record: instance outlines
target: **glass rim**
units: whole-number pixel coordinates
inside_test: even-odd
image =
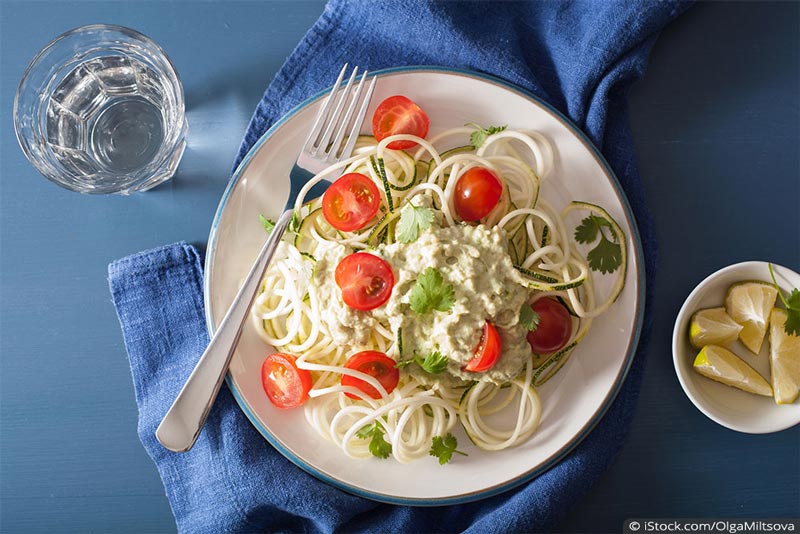
[[[33,69],[40,64],[43,57],[59,43],[73,35],[96,29],[102,29],[116,31],[142,41],[149,46],[152,46],[165,62],[177,82],[177,93],[181,106],[185,108],[185,96],[183,90],[183,83],[173,62],[164,49],[156,42],[146,35],[134,29],[122,25],[101,23],[94,23],[73,28],[62,33],[53,39],[40,50],[29,63],[24,72],[17,87],[15,94],[12,114],[15,134],[18,144],[28,160],[43,176],[59,185],[64,186],[57,176],[51,174],[49,169],[44,168],[39,162],[21,131],[19,116],[20,109],[19,105],[20,97]],[[184,136],[177,135],[170,148],[169,152],[176,150],[182,141]],[[186,119],[184,115],[184,124],[180,129],[185,129]]]

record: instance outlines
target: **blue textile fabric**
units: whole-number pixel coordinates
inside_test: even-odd
[[[627,433],[640,385],[650,322],[649,305],[639,349],[625,385],[595,430],[563,460],[538,478],[503,494],[465,505],[416,508],[381,504],[345,493],[308,475],[281,456],[254,430],[225,386],[194,449],[182,455],[166,451],[157,442],[153,433],[208,341],[203,313],[201,256],[194,247],[181,242],[119,260],[109,266],[109,281],[129,355],[140,416],[138,434],[159,470],[180,532],[532,532],[549,530],[582,497],[613,460]],[[687,8],[687,3],[674,1],[496,2],[350,1],[332,0],[268,87],[253,116],[236,163],[273,122],[297,104],[328,85],[345,61],[372,70],[393,66],[438,64],[493,74],[538,95],[574,121],[604,153],[624,188],[638,223],[644,247],[648,301],[652,296],[656,259],[655,236],[636,169],[625,98],[631,83],[643,75],[649,52],[661,28]]]

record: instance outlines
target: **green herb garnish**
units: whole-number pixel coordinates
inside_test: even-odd
[[[272,232],[276,224],[273,220],[267,218],[260,214],[259,215],[259,220],[263,226],[265,230],[268,235]]]
[[[427,267],[418,277],[410,293],[409,302],[412,310],[419,314],[425,314],[432,310],[436,310],[444,312],[449,311],[453,305],[455,301],[454,287],[450,284],[445,284],[444,279],[440,272],[436,269],[432,267]]]
[[[299,215],[298,211],[294,211],[290,220],[287,227],[288,232],[295,233],[299,231],[301,223],[301,219]]]
[[[448,359],[447,357],[443,355],[437,350],[430,353],[424,359],[418,356],[415,359],[422,369],[431,374],[439,374],[447,369]]]
[[[464,126],[473,126],[477,130],[470,135],[470,142],[473,146],[476,149],[480,148],[484,143],[487,137],[494,134],[502,131],[506,129],[507,125],[499,126],[489,126],[488,128],[484,128],[474,123],[469,123]]]
[[[587,258],[591,269],[606,274],[612,273],[618,269],[622,262],[621,249],[615,232],[610,222],[603,218],[593,215],[588,215],[575,230],[574,236],[576,241],[583,244],[593,243],[599,238],[597,245],[588,253]],[[607,238],[603,229],[604,227],[608,229],[613,241]]]
[[[519,316],[519,323],[529,331],[534,331],[538,328],[540,320],[540,316],[531,306],[526,304],[521,308]]]
[[[408,203],[402,208],[399,221],[396,228],[396,240],[402,243],[409,243],[415,241],[421,232],[427,230],[431,225],[434,219],[434,213],[431,208],[422,206],[415,206]]]
[[[377,420],[373,424],[362,427],[356,434],[359,438],[370,440],[369,446],[369,450],[372,455],[384,459],[389,457],[392,452],[392,446],[384,438],[384,430],[381,424]]]
[[[423,358],[415,353],[414,358],[402,359],[395,364],[395,367],[399,368],[403,368],[412,363],[416,363],[425,371],[431,374],[439,374],[447,369],[448,358],[437,350],[430,353],[424,358]]]
[[[784,327],[785,332],[789,335],[800,336],[800,289],[793,288],[788,297],[784,297],[783,292],[777,283],[771,262],[768,267],[774,286],[777,290],[780,298],[786,308],[787,315]]]
[[[432,445],[429,451],[430,455],[438,458],[440,466],[449,462],[452,458],[453,453],[457,453],[468,457],[467,453],[457,450],[457,439],[450,433],[448,433],[444,436],[434,436],[432,439]]]

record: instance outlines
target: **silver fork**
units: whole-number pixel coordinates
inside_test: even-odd
[[[345,64],[318,115],[306,141],[290,174],[290,194],[283,212],[228,310],[213,338],[156,431],[156,437],[165,448],[177,452],[184,452],[190,450],[200,433],[223,381],[260,283],[280,240],[292,218],[298,193],[309,179],[331,165],[348,158],[352,152],[374,90],[375,78],[368,81],[366,70],[356,85],[358,67],[354,68],[346,84],[342,88],[342,82],[349,67]],[[328,183],[320,182],[306,194],[309,199],[321,195]]]

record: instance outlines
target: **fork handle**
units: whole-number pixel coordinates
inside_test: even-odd
[[[175,452],[184,452],[190,450],[200,433],[220,388],[241,334],[243,326],[255,298],[258,287],[292,216],[293,210],[289,209],[282,214],[268,239],[262,248],[254,264],[228,310],[220,325],[187,381],[163,419],[156,431],[157,440],[166,448]]]

